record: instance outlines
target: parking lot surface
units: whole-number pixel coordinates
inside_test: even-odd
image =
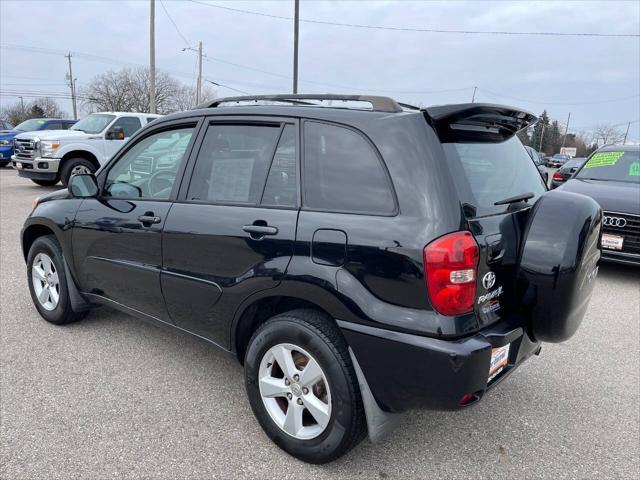
[[[540,355],[527,362],[476,406],[460,412],[410,412],[396,431],[382,443],[375,445],[366,440],[340,460],[325,466],[307,465],[283,453],[266,437],[255,420],[245,397],[242,368],[236,361],[198,339],[161,329],[107,308],[96,309],[82,322],[63,327],[51,326],[38,316],[29,295],[18,235],[33,198],[48,191],[4,168],[0,170],[0,477],[4,479],[135,478],[280,478],[637,478],[640,473],[640,269],[602,264],[586,318],[576,335],[564,344],[545,344]]]

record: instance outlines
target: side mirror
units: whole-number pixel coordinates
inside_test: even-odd
[[[73,197],[78,198],[86,198],[97,197],[99,190],[97,180],[93,174],[78,174],[72,176],[69,181],[68,190]]]
[[[120,127],[115,127],[113,128],[107,132],[106,137],[107,140],[123,140],[125,139],[125,135],[123,129]]]

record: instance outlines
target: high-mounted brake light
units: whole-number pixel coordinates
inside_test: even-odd
[[[559,172],[555,172],[553,176],[553,179],[556,180],[561,180],[563,179],[561,173]]]
[[[479,255],[479,248],[472,234],[467,231],[460,231],[446,235],[435,240],[424,248],[423,255],[425,270],[425,280],[432,305],[436,311],[444,315],[452,316],[467,313],[473,310],[476,293],[476,277]]]

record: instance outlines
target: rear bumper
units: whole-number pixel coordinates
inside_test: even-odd
[[[521,327],[514,326],[508,322],[500,322],[469,337],[457,340],[443,340],[396,332],[345,322],[338,322],[361,368],[375,399],[384,411],[397,413],[412,409],[455,410],[462,408],[460,401],[464,394],[474,394],[474,402],[482,398],[485,392],[501,381],[526,359],[540,350],[540,343],[531,340]],[[488,383],[492,347],[497,348],[510,343],[508,362],[501,372]]]

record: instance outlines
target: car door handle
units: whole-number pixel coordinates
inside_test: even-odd
[[[279,232],[277,227],[262,225],[244,225],[242,228],[244,232],[250,233],[252,237],[261,237],[267,235],[275,235]]]
[[[150,224],[157,224],[161,222],[161,218],[157,216],[155,216],[150,212],[148,212],[143,215],[138,216],[138,221],[144,225]]]

